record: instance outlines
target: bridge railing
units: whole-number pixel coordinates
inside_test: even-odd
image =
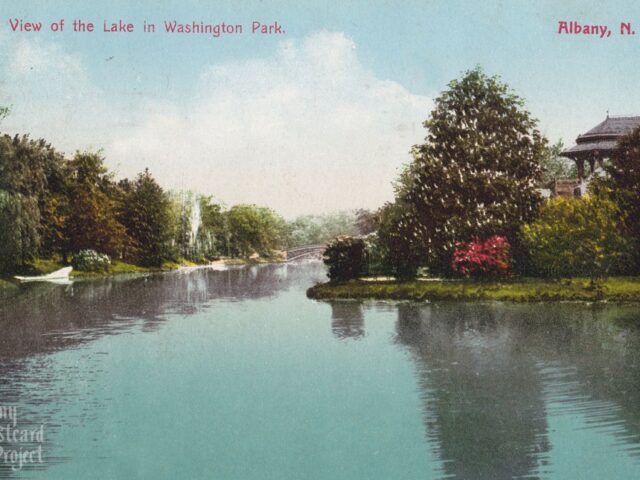
[[[287,261],[291,261],[297,259],[309,256],[316,256],[320,257],[326,248],[326,245],[322,244],[315,245],[307,245],[293,248],[286,251],[286,255]]]

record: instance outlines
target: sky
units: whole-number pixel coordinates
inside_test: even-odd
[[[436,98],[454,78],[479,65],[490,75],[499,75],[526,103],[526,107],[539,121],[539,128],[551,142],[562,139],[567,146],[607,115],[640,114],[639,76],[640,27],[637,36],[618,36],[620,21],[640,25],[640,6],[636,2],[518,1],[301,1],[89,1],[1,0],[0,5],[0,105],[11,105],[11,114],[0,123],[0,132],[45,138],[69,157],[77,150],[101,150],[117,177],[133,177],[147,166],[165,189],[189,189],[212,196],[225,204],[252,203],[269,206],[289,218],[302,214],[377,207],[394,197],[392,183],[410,159],[410,147],[427,135],[421,123],[427,118]],[[164,33],[163,21],[242,24],[242,35],[174,34]],[[583,25],[608,25],[614,32],[609,38],[558,34],[558,21],[576,21]],[[251,34],[252,21],[281,25],[284,32],[270,35]],[[105,33],[102,26],[121,20],[134,24],[134,33]],[[43,22],[41,32],[12,31],[10,21]],[[73,19],[95,23],[95,32],[72,32]],[[156,23],[156,34],[141,31],[144,22]],[[50,24],[65,19],[63,31],[52,32]]]

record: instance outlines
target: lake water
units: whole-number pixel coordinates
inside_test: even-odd
[[[640,478],[640,312],[637,306],[602,306],[575,304],[520,305],[493,303],[400,304],[308,301],[304,290],[326,276],[321,263],[249,267],[226,271],[197,270],[144,277],[78,282],[71,285],[34,284],[22,286],[17,294],[4,293],[0,310],[0,417],[0,426],[11,422],[8,407],[16,407],[16,429],[42,431],[44,437],[0,442],[3,452],[41,448],[43,460],[13,471],[10,456],[0,459],[0,477],[46,479],[356,479],[623,479]]]

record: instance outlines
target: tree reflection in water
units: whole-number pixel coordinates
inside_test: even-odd
[[[397,342],[409,348],[416,363],[419,384],[422,394],[426,434],[444,464],[445,472],[454,478],[495,479],[537,476],[546,469],[549,450],[547,406],[552,401],[564,401],[572,414],[588,411],[594,421],[594,428],[603,423],[618,422],[621,426],[616,433],[621,441],[637,446],[640,441],[640,396],[637,388],[640,346],[637,315],[633,310],[613,307],[593,308],[582,305],[487,305],[452,303],[437,306],[410,304],[398,305]]]
[[[333,335],[337,338],[342,340],[347,339],[359,339],[365,335],[364,322],[364,316],[361,303],[356,302],[336,302],[331,304],[331,326]]]
[[[162,323],[163,317],[169,314],[189,314],[206,307],[211,302],[267,298],[309,279],[309,265],[263,265],[254,267],[236,268],[225,271],[216,271],[205,269],[172,272],[145,276],[121,277],[87,281],[78,281],[68,285],[37,283],[21,285],[19,291],[4,295],[0,304],[0,367],[13,359],[60,349],[107,334],[114,334],[143,319],[143,330],[152,330]],[[316,268],[318,279],[324,274],[320,263]]]

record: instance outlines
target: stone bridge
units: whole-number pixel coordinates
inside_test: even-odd
[[[315,245],[308,245],[292,248],[286,251],[286,261],[289,262],[296,260],[303,259],[322,259],[322,255],[326,247],[326,244],[319,244]]]

